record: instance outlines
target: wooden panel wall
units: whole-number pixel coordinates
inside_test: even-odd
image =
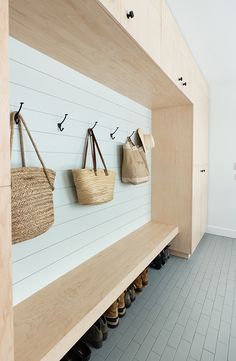
[[[9,164],[9,133],[8,110],[8,24],[8,0],[0,0],[0,86],[0,289],[0,360],[13,361],[13,334],[12,311],[12,300],[11,253],[10,211],[10,187]]]
[[[192,156],[193,120],[193,110],[191,105],[183,106],[156,110],[153,113],[153,131],[158,147],[158,151],[154,152],[152,161],[153,165],[152,200],[152,219],[165,223],[176,224],[179,226],[179,234],[172,243],[172,249],[178,251],[178,254],[187,257],[191,251],[191,225],[192,203]]]
[[[127,136],[140,126],[145,132],[149,132],[151,128],[151,111],[65,66],[12,39],[10,45],[10,106],[12,110],[17,109],[20,102],[25,102],[22,113],[26,120],[47,167],[53,168],[57,172],[56,181],[56,189],[54,193],[55,217],[55,224],[48,232],[32,240],[13,246],[13,284],[14,304],[18,303],[97,253],[147,222],[151,219],[151,183],[135,186],[122,184],[120,180],[121,147]],[[117,174],[114,200],[106,204],[95,206],[82,206],[76,203],[76,196],[71,174],[71,168],[81,167],[85,133],[88,127],[93,125],[96,120],[98,124],[94,130],[106,160],[108,168],[115,170]],[[28,165],[38,166],[38,161],[26,137],[26,160]],[[19,142],[16,138],[13,148],[12,166],[20,166]],[[65,129],[62,133],[57,130],[57,123],[63,119],[65,113],[70,114],[64,124]],[[109,133],[119,126],[115,141],[111,140]],[[149,164],[151,159],[149,155]]]

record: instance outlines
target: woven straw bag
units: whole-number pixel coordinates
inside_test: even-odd
[[[111,201],[113,199],[115,180],[115,172],[107,169],[105,162],[92,129],[88,129],[85,142],[85,147],[83,164],[82,169],[76,169],[72,170],[75,185],[79,204],[90,205],[100,204]],[[93,164],[93,169],[87,169],[86,164],[88,149],[89,140],[90,141]],[[97,169],[96,150],[97,150],[103,164],[104,169]]]
[[[52,170],[46,168],[42,160],[28,128],[23,118],[19,113],[17,116],[19,130],[22,166],[19,168],[12,168],[11,173],[12,205],[12,243],[18,243],[35,237],[47,231],[54,222],[53,193],[54,188],[55,172]],[[26,167],[25,161],[22,128],[23,125],[27,133],[34,148],[38,158],[43,168],[31,167]],[[16,112],[12,112],[10,117],[11,125],[11,153],[12,149],[14,130],[14,121]]]
[[[142,146],[137,146],[131,141],[129,137],[128,137],[126,142],[123,146],[123,150],[122,171],[122,182],[125,183],[138,184],[150,181],[149,180],[149,170],[145,152]]]

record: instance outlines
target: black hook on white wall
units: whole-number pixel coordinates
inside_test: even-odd
[[[115,131],[112,133],[110,133],[110,137],[112,138],[113,141],[115,139],[114,134],[118,131],[119,127],[117,127]]]
[[[61,132],[65,129],[61,127],[63,126],[62,125],[66,119],[68,115],[69,114],[65,114],[64,118],[62,122],[57,124],[58,127]]]
[[[25,102],[20,102],[20,106],[16,114],[15,113],[14,119],[16,124],[20,124],[19,123],[18,115],[19,115],[21,110],[24,103]]]
[[[93,130],[96,126],[98,123],[96,120],[95,123],[93,127],[89,129]]]
[[[134,135],[135,131],[133,131],[131,135],[127,137],[130,139],[131,141],[131,137]]]

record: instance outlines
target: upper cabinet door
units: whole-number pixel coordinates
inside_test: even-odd
[[[190,100],[192,100],[194,89],[194,85],[192,79],[194,79],[195,66],[196,66],[194,59],[191,52],[186,43],[180,30],[165,1],[163,1],[162,6],[162,25],[161,48],[161,67],[166,73],[173,81],[185,94]]]
[[[128,32],[141,46],[159,65],[160,63],[160,53],[161,31],[161,18],[162,0],[121,0],[121,24]]]
[[[100,2],[108,11],[114,18],[120,22],[121,18],[121,0],[100,0],[97,2]]]

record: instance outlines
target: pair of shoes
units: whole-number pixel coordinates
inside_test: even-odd
[[[135,287],[133,282],[127,289],[125,292],[125,305],[126,309],[130,307],[132,304],[132,302],[134,302],[136,298]]]
[[[119,324],[119,319],[125,316],[126,312],[126,302],[127,304],[129,303],[128,296],[126,292],[123,292],[119,297],[108,309],[105,313],[104,315],[106,319],[108,327],[112,328],[116,328]]]
[[[115,328],[119,325],[119,321],[118,304],[118,300],[116,300],[107,310],[104,314],[104,316],[107,322],[108,327],[111,328]]]
[[[103,316],[99,318],[95,323],[84,335],[81,339],[83,341],[88,343],[95,348],[101,348],[104,340],[106,340],[108,335],[108,327],[106,318]]]
[[[135,287],[135,291],[138,292],[142,292],[143,287],[148,285],[148,268],[147,268],[135,279],[134,283]]]
[[[72,348],[61,360],[62,361],[89,361],[91,356],[91,351],[89,347],[83,341],[79,340]]]
[[[129,294],[131,302],[134,302],[136,298],[135,287],[134,283],[133,283],[128,287],[127,291]]]

